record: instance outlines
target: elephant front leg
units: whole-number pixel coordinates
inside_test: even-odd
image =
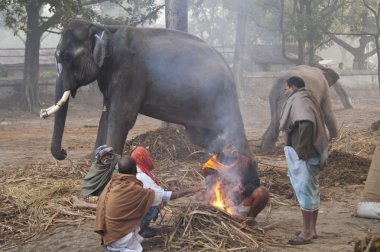
[[[106,140],[106,144],[113,147],[115,153],[122,155],[124,148],[125,141],[130,130],[134,125],[136,121],[138,115],[139,109],[139,105],[133,104],[126,104],[120,103],[123,101],[117,101],[117,99],[113,99],[108,116],[108,123],[106,135],[107,135]],[[122,100],[127,101],[132,98],[126,97]]]

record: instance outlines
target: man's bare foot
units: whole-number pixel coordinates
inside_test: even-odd
[[[319,236],[315,233],[312,233],[312,239],[317,239],[318,237]],[[297,236],[301,234],[301,231],[296,231],[294,234]]]

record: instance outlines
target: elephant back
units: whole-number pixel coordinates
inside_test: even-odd
[[[280,78],[286,80],[293,76],[296,76],[301,78],[304,80],[306,88],[312,91],[313,94],[319,103],[321,103],[323,99],[330,98],[329,90],[329,86],[327,81],[322,72],[319,68],[313,67],[306,65],[300,65],[290,69],[281,75]]]

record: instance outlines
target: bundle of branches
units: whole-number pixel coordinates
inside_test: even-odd
[[[362,240],[359,240],[355,243],[354,252],[375,252],[380,251],[380,234],[372,234],[374,235],[369,235]]]
[[[259,251],[264,250],[264,246],[280,246],[280,243],[272,238],[265,236],[262,229],[253,227],[247,224],[247,220],[235,218],[215,208],[204,205],[191,205],[183,207],[177,207],[178,213],[174,228],[171,234],[167,237],[165,245],[167,249],[172,249],[178,251],[245,251],[252,250]]]
[[[185,131],[183,127],[171,126],[169,127],[161,128],[154,131],[150,131],[146,133],[140,135],[126,142],[125,147],[126,153],[129,154],[132,150],[138,146],[143,146],[149,150],[153,156],[154,160],[162,160],[166,159],[175,160],[184,160],[193,158],[202,159],[205,161],[208,159],[208,155],[207,151],[189,142],[185,136]]]

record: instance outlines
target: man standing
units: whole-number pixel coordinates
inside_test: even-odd
[[[142,251],[141,241],[144,239],[137,233],[140,231],[140,224],[144,217],[152,206],[155,199],[155,192],[150,189],[144,189],[142,183],[136,177],[137,170],[135,160],[128,156],[124,156],[118,163],[119,169],[119,173],[113,174],[111,179],[103,191],[99,198],[97,205],[95,227],[95,232],[99,233],[102,237],[102,245],[106,246],[108,250],[115,251],[135,251],[137,252]]]
[[[283,108],[280,121],[280,129],[286,133],[286,145],[284,150],[288,166],[288,175],[297,198],[300,205],[303,219],[303,228],[301,232],[297,232],[295,236],[287,242],[292,245],[299,245],[311,243],[312,239],[317,237],[316,226],[320,201],[320,196],[318,178],[318,173],[325,165],[328,154],[328,140],[324,125],[323,118],[318,103],[310,91],[306,89],[304,81],[298,77],[291,77],[285,82],[284,91],[288,98],[286,103]]]
[[[211,189],[219,180],[222,194],[225,194],[228,206],[232,211],[234,215],[253,218],[252,224],[256,223],[254,219],[262,210],[267,204],[269,196],[267,189],[260,185],[260,180],[257,171],[257,165],[255,161],[245,156],[239,155],[237,148],[233,145],[232,141],[227,140],[223,137],[218,137],[214,143],[214,151],[216,155],[214,155],[206,162],[202,168],[202,174],[205,178],[207,192],[213,191]]]

